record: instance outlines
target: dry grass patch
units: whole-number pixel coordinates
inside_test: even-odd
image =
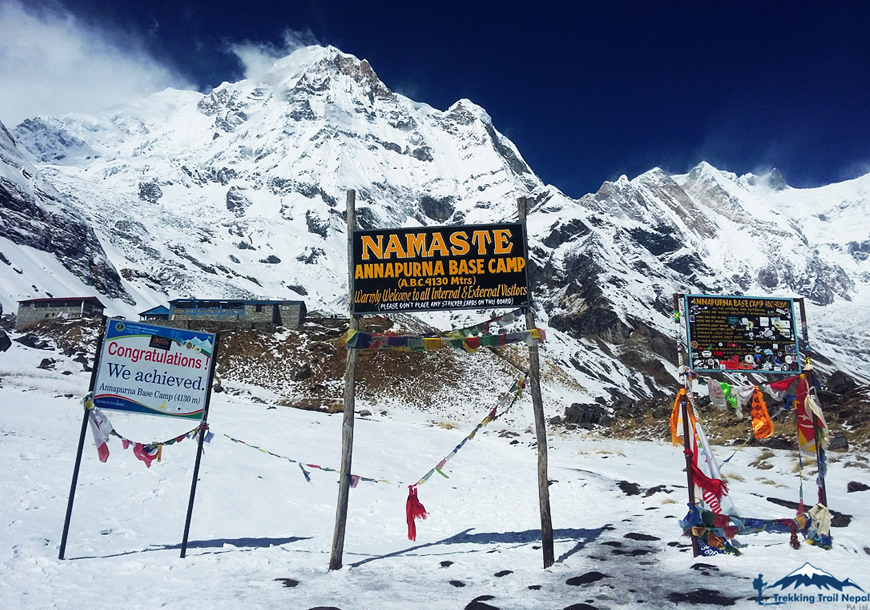
[[[762,477],[757,477],[755,480],[765,485],[770,485],[779,488],[784,488],[788,486],[777,483],[769,479]]]
[[[277,405],[309,411],[315,411],[332,414],[344,412],[344,407],[343,400],[326,398],[299,398],[295,399],[283,398],[277,402]]]
[[[764,448],[756,459],[749,463],[749,466],[757,469],[764,470],[768,470],[773,468],[773,465],[768,462],[769,459],[775,457],[775,454],[770,449]]]
[[[804,457],[800,462],[796,457],[791,470],[791,474],[799,474],[803,471],[809,471],[809,469],[817,469],[817,463],[814,458]]]
[[[450,430],[458,428],[458,425],[451,422],[445,421],[441,421],[437,422],[432,422],[430,426],[436,427],[447,430]]]

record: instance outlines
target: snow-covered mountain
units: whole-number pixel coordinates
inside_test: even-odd
[[[9,131],[0,122],[0,239],[8,240],[7,254],[0,258],[7,268],[5,273],[22,275],[21,281],[11,283],[25,286],[30,283],[30,291],[44,297],[46,289],[55,289],[57,282],[46,276],[56,275],[44,268],[45,273],[29,273],[24,277],[24,269],[33,258],[29,252],[15,258],[20,266],[13,266],[8,257],[12,250],[23,246],[30,250],[49,254],[49,259],[58,261],[63,269],[60,275],[73,275],[80,282],[110,297],[132,305],[132,300],[121,285],[119,275],[107,257],[93,229],[70,202],[56,190],[22,153]],[[36,284],[42,285],[42,292],[37,288]]]
[[[110,283],[111,265],[105,266],[103,283],[92,282],[112,303],[111,312],[130,316],[175,297],[231,297],[304,298],[310,311],[346,313],[346,191],[357,190],[357,219],[362,228],[507,221],[516,218],[516,197],[529,197],[530,266],[541,323],[550,328],[549,354],[591,395],[649,396],[673,379],[675,343],[671,296],[676,292],[802,296],[809,299],[810,337],[824,371],[837,368],[870,382],[870,243],[870,176],[815,189],[792,189],[775,170],[763,176],[735,176],[704,163],[677,177],[656,168],[636,178],[604,183],[599,191],[574,200],[540,181],[513,144],[496,130],[485,110],[464,99],[442,112],[390,91],[367,62],[330,47],[307,47],[279,60],[261,79],[222,84],[209,94],[167,89],[135,105],[112,108],[96,116],[40,117],[17,125],[7,167],[14,167],[23,150],[68,207],[68,219],[82,218],[94,230],[122,281]],[[41,274],[16,277],[0,264],[3,306],[12,309],[16,300],[43,295],[46,278]],[[432,322],[445,328],[486,313],[434,314]],[[40,229],[13,218],[17,232],[37,235]],[[0,210],[15,208],[3,200]]]

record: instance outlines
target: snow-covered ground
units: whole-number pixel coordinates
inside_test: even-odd
[[[148,468],[112,438],[108,463],[101,463],[88,432],[65,559],[57,559],[89,374],[61,354],[13,345],[0,359],[0,609],[83,608],[333,608],[361,610],[420,608],[536,609],[557,608],[673,607],[684,594],[703,589],[735,600],[738,607],[755,607],[753,580],[760,573],[769,584],[808,563],[843,580],[848,578],[870,592],[870,540],[866,532],[870,492],[845,493],[848,481],[870,482],[868,464],[852,454],[832,454],[828,482],[830,508],[854,516],[849,527],[833,529],[833,551],[805,545],[791,550],[787,536],[770,534],[741,537],[743,556],[694,557],[676,522],[687,512],[683,452],[668,443],[628,442],[551,432],[549,456],[556,565],[544,571],[540,546],[534,436],[524,426],[509,430],[500,420],[483,429],[446,467],[449,480],[436,475],[418,489],[430,518],[417,522],[417,541],[406,538],[405,507],[407,488],[453,449],[473,427],[463,423],[453,428],[395,408],[381,416],[378,404],[357,403],[375,414],[356,421],[353,473],[391,483],[362,482],[351,491],[343,569],[328,571],[337,496],[336,473],[310,468],[308,483],[297,465],[230,441],[225,434],[298,461],[338,468],[341,440],[341,417],[270,406],[245,395],[214,394],[209,421],[215,436],[203,456],[187,558],[179,557],[196,447],[190,440],[164,448],[163,461]],[[732,478],[732,496],[741,514],[757,517],[790,517],[794,512],[765,500],[768,496],[797,501],[799,481],[789,452],[776,452],[765,471],[751,466],[761,449],[740,450],[722,470]],[[194,427],[191,421],[106,412],[119,434],[144,442],[171,438]],[[36,368],[44,356],[58,359],[53,372]],[[622,481],[639,484],[640,494],[629,495],[617,485]],[[816,493],[811,479],[803,484],[808,500]],[[527,395],[513,408],[531,412]],[[803,586],[798,594],[833,593]],[[568,580],[586,575],[587,584],[569,585]],[[843,603],[819,602],[814,607],[846,607]],[[733,450],[720,447],[721,459]]]

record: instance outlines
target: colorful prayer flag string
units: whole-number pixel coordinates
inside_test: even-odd
[[[241,444],[256,449],[262,453],[294,463],[298,464],[307,482],[311,482],[309,474],[304,468],[316,469],[328,472],[339,472],[338,470],[331,468],[303,462],[281,455],[272,452],[239,439],[230,436],[224,433],[223,436],[236,443]],[[383,479],[377,479],[355,475],[350,475],[351,479],[351,486],[356,487],[359,482],[385,483],[389,484],[390,481]]]
[[[479,336],[456,337],[450,336],[426,336],[379,334],[361,332],[350,328],[344,336],[345,344],[348,349],[361,349],[372,350],[391,349],[414,352],[433,351],[447,348],[460,349],[470,353],[476,352],[480,347],[498,347],[515,343],[524,342],[532,346],[535,342],[542,343],[546,340],[545,330],[535,328],[525,331],[497,334],[486,334]]]
[[[468,441],[473,439],[479,430],[508,412],[515,402],[522,397],[522,392],[526,385],[528,373],[525,373],[515,381],[508,392],[502,394],[498,402],[484,418],[451,452],[414,484],[409,486],[409,494],[406,504],[406,514],[408,526],[408,540],[416,540],[416,532],[415,519],[421,518],[425,519],[427,515],[425,508],[420,502],[417,496],[417,487],[425,483],[436,472],[445,478],[450,478],[442,471],[447,462],[451,460]]]
[[[195,438],[200,434],[205,433],[204,442],[210,442],[213,435],[208,429],[208,423],[202,422],[195,428],[176,437],[161,442],[141,443],[129,440],[116,432],[106,415],[93,404],[93,394],[89,393],[83,398],[83,403],[88,413],[89,425],[98,451],[98,455],[101,462],[107,462],[109,455],[108,441],[111,436],[120,438],[124,450],[132,446],[135,457],[144,463],[149,468],[153,460],[162,461],[163,446],[170,446],[182,441],[187,438]]]
[[[747,518],[715,513],[690,504],[688,514],[679,523],[686,536],[692,534],[705,542],[713,549],[713,553],[730,553],[739,554],[728,541],[736,536],[762,532],[791,534],[794,542],[797,542],[797,532],[802,532],[806,543],[818,546],[830,550],[832,541],[830,534],[830,514],[827,508],[820,504],[805,512],[801,510],[794,518],[767,519]]]

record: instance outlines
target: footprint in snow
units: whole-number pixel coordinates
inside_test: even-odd
[[[569,578],[565,583],[571,586],[576,586],[593,583],[608,577],[608,576],[596,571],[591,571],[580,576]]]
[[[274,580],[282,583],[286,587],[291,588],[296,587],[299,583],[299,581],[289,578],[275,578]]]
[[[659,541],[660,538],[651,535],[639,533],[635,533],[631,533],[625,534],[624,538],[640,541]]]
[[[723,595],[719,591],[706,589],[699,589],[689,592],[673,592],[668,595],[668,599],[676,604],[686,603],[699,605],[704,604],[726,606],[734,605],[738,598],[727,597]]]
[[[464,610],[500,610],[500,609],[484,602],[495,599],[493,595],[483,595],[474,599],[468,604],[465,606]]]

